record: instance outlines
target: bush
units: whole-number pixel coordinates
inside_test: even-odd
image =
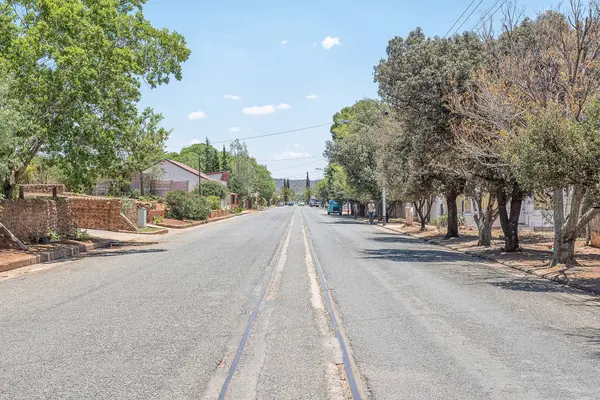
[[[210,211],[210,208],[207,199],[196,194],[191,194],[184,191],[175,191],[167,194],[165,201],[168,207],[167,217],[177,219],[203,220],[207,219]]]
[[[220,199],[224,199],[229,193],[227,186],[215,181],[202,181],[201,186],[201,196],[216,196],[220,198]]]
[[[437,227],[438,228],[442,228],[447,227],[448,223],[448,218],[447,214],[443,214],[445,215],[442,215],[438,218],[431,221],[433,225]]]
[[[211,210],[220,210],[221,208],[221,199],[217,196],[208,196],[207,199],[210,209]]]

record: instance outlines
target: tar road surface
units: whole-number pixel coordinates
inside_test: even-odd
[[[52,264],[40,271],[0,278],[0,399],[405,399],[600,399],[600,299],[567,287],[431,245],[347,218],[327,215],[321,208],[282,207],[195,228],[157,245],[102,251],[90,257]]]

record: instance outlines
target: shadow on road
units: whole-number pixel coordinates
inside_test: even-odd
[[[366,225],[362,222],[357,220],[351,219],[342,219],[340,217],[334,216],[329,216],[330,219],[327,221],[319,221],[319,224],[336,225]],[[339,218],[341,219],[333,219],[335,218]]]
[[[410,262],[427,263],[441,263],[464,262],[473,262],[473,258],[462,254],[449,251],[429,249],[420,250],[412,249],[366,249],[361,252],[365,255],[363,258],[370,259],[390,260],[390,261],[410,263]]]
[[[127,255],[136,254],[143,254],[162,253],[168,251],[164,249],[137,249],[133,248],[129,249],[117,248],[107,248],[107,249],[88,252],[78,254],[74,256],[55,260],[48,261],[44,264],[49,264],[58,263],[70,260],[81,259],[85,258],[106,257],[111,257]]]
[[[383,243],[396,243],[413,244],[418,243],[417,239],[406,236],[381,233],[375,233],[374,237],[370,238],[370,240]]]
[[[571,287],[564,285],[560,285],[555,282],[547,280],[532,278],[516,278],[514,279],[490,282],[490,285],[509,290],[527,292],[543,292],[566,293],[582,293],[579,291]]]

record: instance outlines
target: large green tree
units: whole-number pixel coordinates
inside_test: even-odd
[[[458,236],[457,196],[463,191],[465,182],[463,177],[455,172],[452,167],[455,163],[454,140],[450,124],[451,114],[448,108],[446,98],[449,92],[460,90],[469,79],[471,72],[483,61],[483,53],[480,41],[476,35],[469,33],[447,39],[427,38],[421,29],[417,28],[405,38],[395,37],[390,40],[387,49],[387,58],[382,60],[375,68],[374,79],[379,85],[379,93],[382,99],[391,106],[395,118],[400,121],[410,148],[410,152],[405,145],[398,150],[406,152],[406,162],[417,175],[415,182],[421,182],[426,186],[437,185],[438,189],[445,194],[448,207],[448,226],[447,237]]]
[[[69,167],[66,172],[74,180],[88,175],[90,171],[109,170],[119,158],[118,151],[129,146],[124,142],[130,138],[131,122],[138,118],[137,104],[140,99],[140,85],[145,84],[152,88],[169,82],[171,78],[181,79],[181,65],[190,55],[183,37],[178,33],[153,27],[141,11],[146,0],[4,0],[0,6],[0,55],[9,73],[14,75],[13,95],[23,104],[27,103],[32,124],[20,126],[16,133],[17,139],[16,146],[8,162],[8,172],[1,177],[4,191],[7,195],[20,180],[31,160],[39,153],[62,156]]]
[[[330,163],[334,163],[344,168],[347,182],[358,200],[366,202],[372,199],[380,198],[381,192],[377,174],[377,141],[374,133],[381,120],[384,107],[380,102],[372,99],[365,99],[357,102],[352,106],[344,108],[333,116],[333,124],[331,128],[332,140],[327,142],[325,154]],[[340,121],[353,121],[344,123]]]

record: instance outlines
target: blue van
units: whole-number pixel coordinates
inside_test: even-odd
[[[342,215],[342,206],[338,201],[334,200],[330,200],[329,203],[327,215],[334,214],[338,213],[336,214]]]

